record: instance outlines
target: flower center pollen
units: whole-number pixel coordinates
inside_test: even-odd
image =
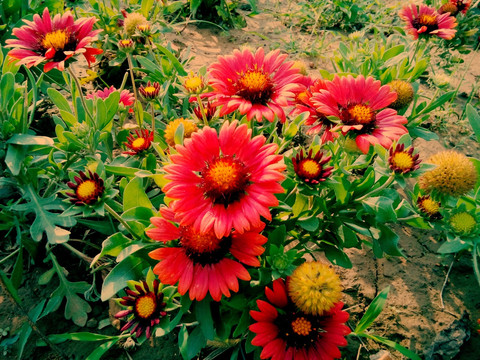
[[[269,79],[263,72],[256,70],[252,71],[248,71],[239,79],[239,83],[247,90],[254,93],[258,93],[264,91],[267,87]]]
[[[412,157],[408,152],[403,151],[401,152],[396,152],[392,157],[391,161],[393,165],[397,168],[402,171],[406,171],[410,169],[414,166],[414,161]]]
[[[148,86],[144,88],[145,93],[150,94],[148,95],[152,95],[155,94],[156,90],[156,88],[152,86]]]
[[[429,215],[432,215],[438,213],[440,207],[438,202],[433,200],[429,198],[425,198],[421,203],[421,207],[422,206],[424,211]]]
[[[321,166],[315,161],[311,159],[305,159],[301,164],[301,170],[303,174],[310,178],[314,178],[319,175],[319,174],[321,170]]]
[[[303,317],[301,317],[296,319],[291,323],[292,329],[296,334],[303,336],[308,336],[312,329],[312,323]]]
[[[136,149],[142,149],[142,148],[145,143],[145,139],[143,138],[136,138],[132,143],[132,147]]]
[[[450,218],[450,224],[454,230],[465,235],[470,233],[475,227],[477,223],[474,217],[470,214],[466,212],[461,212],[454,215]]]
[[[375,114],[373,110],[368,106],[361,104],[357,104],[352,107],[348,109],[348,112],[353,119],[357,124],[367,124],[371,123],[374,119],[375,118]]]
[[[68,42],[69,38],[68,34],[63,30],[56,30],[56,31],[48,33],[47,33],[42,41],[42,44],[46,50],[47,49],[53,48],[56,50],[63,50]]]
[[[156,299],[154,294],[152,293],[148,293],[148,294],[140,297],[136,300],[135,305],[135,309],[138,316],[144,319],[147,319],[151,317],[154,313],[156,309],[157,305]]]
[[[198,89],[202,87],[202,79],[199,77],[195,76],[195,77],[188,78],[185,82],[185,88],[189,91],[195,92]]]
[[[248,183],[249,175],[247,172],[243,163],[234,157],[230,156],[216,158],[203,169],[200,174],[203,179],[200,186],[204,189],[206,196],[210,198],[216,203],[227,205],[237,200],[245,193],[245,189]]]
[[[425,14],[421,14],[418,19],[418,23],[425,26],[432,26],[437,24],[437,20],[436,16]]]
[[[96,196],[97,188],[97,184],[92,180],[86,180],[80,184],[76,190],[77,197],[82,201],[90,200],[91,199]]]

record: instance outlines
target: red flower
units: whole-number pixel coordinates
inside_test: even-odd
[[[69,192],[65,193],[70,197],[69,201],[74,204],[79,205],[89,205],[95,203],[100,198],[101,198],[105,190],[104,183],[103,179],[100,178],[98,174],[89,170],[87,176],[83,171],[79,171],[80,177],[76,176],[74,177],[75,183],[69,181],[67,184],[70,189],[74,190],[74,193]]]
[[[436,9],[423,4],[418,6],[414,4],[404,5],[403,9],[399,13],[400,18],[406,22],[405,29],[417,39],[421,35],[435,35],[447,40],[450,40],[455,36],[456,30],[452,29],[457,26],[456,19],[448,13],[440,14],[436,11]]]
[[[298,310],[288,297],[285,283],[283,279],[278,279],[273,282],[272,289],[266,287],[265,291],[268,301],[257,300],[258,311],[251,310],[250,314],[256,322],[248,328],[257,335],[252,339],[252,345],[263,347],[260,357],[261,359],[284,360],[331,360],[341,358],[341,354],[338,347],[347,345],[346,335],[350,334],[350,329],[345,324],[349,317],[349,313],[342,311],[343,303],[338,302],[328,311],[318,316],[306,314]]]
[[[471,5],[472,0],[450,0],[450,3],[456,6],[459,12],[461,12],[465,15],[467,11]]]
[[[184,145],[176,145],[177,154],[173,154],[170,158],[172,163],[163,168],[168,174],[164,177],[171,181],[162,189],[167,197],[174,199],[172,206],[183,226],[192,225],[197,232],[206,233],[213,229],[218,238],[228,236],[233,228],[238,232],[242,233],[261,224],[260,215],[271,221],[269,207],[278,205],[278,201],[274,194],[285,191],[279,183],[284,179],[283,171],[285,167],[282,156],[274,154],[279,146],[275,144],[265,144],[266,139],[261,135],[251,138],[252,132],[245,124],[239,126],[237,120],[230,124],[225,122],[219,132],[207,126],[184,141]]]
[[[285,122],[286,118],[283,108],[289,105],[289,100],[293,99],[294,95],[293,91],[299,86],[298,81],[301,77],[292,62],[284,62],[287,55],[281,55],[279,50],[273,51],[265,55],[263,48],[259,48],[254,55],[248,48],[242,51],[236,50],[230,55],[218,58],[218,62],[213,64],[209,68],[209,78],[213,91],[210,95],[210,99],[215,99],[213,106],[222,106],[220,110],[220,117],[238,110],[242,115],[246,114],[249,121],[255,117],[258,122],[262,121],[264,116],[271,123],[277,115],[281,122]]]
[[[96,35],[103,30],[92,30],[93,24],[97,21],[94,17],[86,18],[81,18],[75,21],[72,14],[68,11],[62,15],[56,14],[52,20],[48,8],[45,8],[41,18],[38,14],[34,14],[33,21],[23,20],[26,25],[13,29],[13,34],[17,39],[6,39],[7,47],[15,48],[7,53],[10,58],[21,60],[16,64],[20,65],[23,64],[28,67],[35,66],[45,61],[44,71],[47,72],[54,68],[64,71],[65,66],[65,61],[74,56],[82,53],[89,65],[95,61],[95,55],[101,54],[103,50],[90,47],[88,45],[97,39]]]
[[[354,138],[358,147],[362,152],[367,153],[371,145],[378,143],[387,149],[402,135],[407,133],[407,129],[402,125],[408,122],[405,117],[398,115],[396,111],[386,107],[396,100],[397,96],[395,92],[392,92],[389,86],[381,86],[380,81],[376,81],[371,77],[365,78],[361,75],[355,78],[348,74],[347,78],[335,76],[334,80],[326,82],[326,89],[313,94],[311,100],[318,110],[328,116],[334,116],[340,119],[340,123],[332,131],[339,129],[344,134],[348,134]]]
[[[235,231],[220,239],[211,231],[201,234],[190,226],[176,226],[178,222],[173,211],[168,208],[161,208],[162,217],[154,217],[150,219],[155,228],[146,231],[147,235],[154,240],[166,243],[171,240],[178,240],[178,247],[162,247],[149,253],[150,257],[161,261],[154,267],[154,272],[164,284],[175,285],[178,281],[178,292],[183,296],[188,290],[190,299],[199,301],[205,298],[207,291],[215,301],[220,301],[222,294],[230,298],[230,290],[237,292],[239,288],[238,279],[249,281],[251,276],[242,264],[258,267],[260,263],[257,257],[264,252],[263,246],[268,239],[259,233],[264,227],[241,234]]]
[[[131,155],[136,155],[141,152],[149,148],[154,138],[154,133],[145,129],[139,131],[135,129],[136,137],[130,134],[127,138],[128,142],[124,142],[124,145],[128,148],[133,151],[126,151],[123,153]]]
[[[131,107],[134,103],[135,99],[134,100],[134,95],[129,91],[125,89],[121,91],[120,96],[119,104],[123,105],[126,108],[130,107],[129,112],[133,112],[133,109]],[[95,92],[91,93],[86,96],[87,99],[94,99],[96,98],[107,99],[111,93],[112,93],[118,90],[113,86],[109,88],[105,87],[104,90],[99,90]]]
[[[322,159],[323,153],[319,151],[312,157],[312,148],[306,156],[304,153],[302,148],[301,150],[296,156],[292,158],[292,162],[294,167],[294,170],[298,177],[300,177],[304,182],[312,184],[318,184],[321,182],[325,181],[327,177],[331,175],[333,167],[326,167],[325,164],[332,158],[329,156]]]

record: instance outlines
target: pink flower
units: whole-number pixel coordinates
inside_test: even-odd
[[[457,26],[456,19],[448,13],[440,14],[436,11],[436,9],[423,4],[418,5],[410,4],[403,7],[403,8],[399,13],[400,18],[406,22],[406,26],[405,27],[408,32],[413,35],[415,39],[422,35],[436,35],[446,40],[450,40],[454,37],[456,32],[453,28]]]
[[[6,40],[7,46],[15,49],[9,51],[8,56],[14,59],[21,60],[16,64],[20,65],[24,64],[28,67],[35,66],[45,61],[44,71],[47,72],[54,68],[64,71],[66,61],[74,55],[83,54],[89,65],[95,61],[95,55],[101,54],[104,50],[90,47],[87,46],[97,39],[96,35],[103,30],[92,30],[93,24],[97,21],[94,17],[86,18],[81,18],[75,21],[71,13],[68,11],[62,15],[56,14],[52,20],[48,9],[45,7],[42,18],[38,14],[34,14],[33,21],[23,20],[26,25],[13,29],[13,34],[18,39],[10,39]]]
[[[266,139],[261,135],[251,138],[252,131],[244,124],[239,126],[237,120],[230,124],[225,121],[218,135],[215,130],[207,126],[201,130],[192,134],[191,138],[185,140],[184,145],[176,145],[177,154],[171,155],[171,163],[163,168],[168,174],[164,177],[171,181],[162,188],[168,198],[174,199],[171,206],[180,220],[180,225],[185,226],[191,225],[198,232],[205,233],[213,229],[218,239],[229,235],[233,227],[239,234],[258,226],[262,223],[260,215],[271,221],[269,207],[278,205],[278,201],[274,194],[284,192],[280,183],[284,178],[283,170],[286,168],[282,156],[274,154],[279,146],[275,144],[265,144]]]
[[[219,238],[211,231],[201,234],[189,226],[178,226],[175,214],[171,209],[163,207],[160,211],[163,217],[152,217],[150,220],[155,227],[146,231],[147,235],[154,240],[166,243],[172,240],[178,240],[176,247],[162,247],[150,252],[149,257],[160,261],[154,268],[154,273],[158,275],[161,282],[165,284],[175,285],[178,281],[178,292],[183,296],[188,290],[190,299],[201,301],[209,292],[214,301],[221,301],[222,295],[230,298],[230,291],[237,292],[239,288],[238,279],[247,281],[251,279],[250,275],[242,264],[258,267],[260,263],[258,258],[264,251],[263,246],[268,238],[258,233],[263,230],[264,224],[259,228],[240,234],[234,231],[227,236]]]
[[[279,50],[273,51],[265,55],[263,48],[259,48],[254,55],[248,48],[242,51],[234,50],[233,55],[220,56],[217,63],[212,64],[209,68],[209,78],[213,91],[210,95],[210,99],[214,99],[213,106],[221,106],[220,117],[238,110],[242,115],[246,114],[249,121],[254,117],[260,122],[265,117],[268,121],[273,122],[276,115],[282,123],[287,119],[283,108],[289,105],[289,101],[294,97],[293,91],[299,86],[298,82],[301,76],[293,66],[294,62],[285,62],[286,54],[281,55]]]
[[[349,75],[345,77],[336,77],[331,81],[326,82],[326,90],[321,90],[313,95],[311,100],[318,110],[328,116],[334,116],[340,119],[340,123],[331,131],[340,130],[345,135],[353,136],[358,147],[362,152],[367,153],[371,145],[378,143],[387,149],[402,135],[407,133],[407,129],[402,125],[408,122],[405,117],[397,115],[397,111],[386,107],[396,100],[397,96],[395,92],[392,92],[389,86],[381,86],[380,82],[370,77],[366,79],[361,75],[356,78]]]
[[[304,77],[302,80],[302,86],[296,95],[295,100],[295,108],[291,111],[290,115],[295,117],[304,112],[308,112],[308,117],[305,122],[305,125],[311,126],[306,133],[309,134],[317,134],[323,131],[322,137],[321,139],[323,144],[328,141],[332,141],[339,135],[330,131],[334,124],[323,113],[319,111],[312,102],[311,99],[313,95],[321,90],[326,90],[326,82],[322,79],[312,79],[309,77]]]
[[[93,99],[97,98],[106,99],[110,96],[109,95],[117,90],[113,85],[109,88],[105,87],[104,90],[99,90],[95,92],[91,93],[86,96],[87,99]],[[135,99],[133,94],[129,91],[125,89],[121,91],[120,96],[119,104],[123,105],[125,108],[129,107],[133,105]],[[129,112],[133,112],[133,108],[129,108]]]
[[[450,3],[456,6],[459,12],[461,12],[465,15],[471,5],[472,0],[450,0]]]

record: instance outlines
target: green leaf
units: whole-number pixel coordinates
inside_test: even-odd
[[[173,65],[181,77],[182,76],[187,76],[188,74],[184,69],[180,62],[177,59],[168,49],[158,44],[156,44],[157,48],[167,56],[167,57]]]
[[[124,212],[132,208],[140,206],[148,208],[154,208],[144,190],[143,181],[141,178],[135,177],[129,182],[125,188],[124,193],[123,204]]]
[[[184,135],[184,126],[181,122],[175,131],[174,136],[174,140],[175,144],[178,144],[183,145]]]
[[[311,217],[306,219],[300,220],[297,222],[299,226],[303,228],[305,230],[311,232],[316,232],[320,224],[319,219],[316,217]]]
[[[247,331],[248,326],[250,325],[251,319],[248,309],[245,309],[242,313],[234,332],[233,335],[234,338],[238,337],[246,333]]]
[[[120,340],[120,336],[110,341],[108,341],[96,347],[96,349],[85,359],[88,360],[100,360],[103,355],[114,345]]]
[[[20,287],[22,281],[23,267],[23,248],[21,247],[15,263],[14,266],[11,277],[11,281],[13,286],[17,289]]]
[[[124,288],[129,280],[138,279],[142,277],[142,271],[149,266],[154,266],[156,262],[147,255],[152,249],[152,245],[141,249],[128,256],[125,258],[113,268],[104,280],[101,293],[101,300],[105,301],[114,296],[119,291]]]
[[[213,324],[213,322],[210,305],[211,303],[209,299],[204,299],[204,300],[196,302],[195,306],[195,310],[196,318],[198,322],[203,334],[207,340],[213,340],[215,336],[215,330]]]
[[[46,90],[49,96],[52,101],[59,109],[67,112],[73,114],[72,110],[70,107],[69,103],[65,97],[57,90],[50,87]]]
[[[118,336],[110,336],[106,335],[87,332],[78,332],[74,333],[68,333],[48,335],[48,339],[51,340],[54,344],[60,343],[67,340],[87,342],[103,341],[106,340],[118,339]]]
[[[415,138],[419,137],[428,141],[433,140],[438,140],[439,138],[437,134],[433,132],[420,127],[412,127],[414,128],[409,128],[409,132],[412,137]]]
[[[77,223],[74,217],[63,217],[56,213],[52,213],[51,210],[63,211],[63,203],[57,199],[55,194],[47,198],[42,198],[37,195],[31,184],[30,184],[22,188],[24,191],[24,199],[30,201],[27,203],[19,204],[12,207],[13,210],[27,213],[35,213],[35,219],[30,229],[31,238],[37,242],[41,240],[44,232],[46,233],[49,243],[54,244],[65,242],[68,240],[70,232],[58,226],[71,227]]]
[[[473,130],[476,136],[478,142],[480,142],[480,116],[479,114],[471,104],[467,104],[466,109],[466,114]]]
[[[19,296],[18,295],[17,290],[14,286],[11,281],[5,273],[0,269],[0,277],[1,277],[3,282],[6,286],[8,291],[12,296],[16,302],[20,304],[21,302],[21,300]]]
[[[0,88],[1,100],[0,98],[2,109],[7,109],[7,105],[9,101],[14,94],[15,88],[14,89],[15,78],[13,74],[11,73],[4,73],[0,80]]]
[[[383,251],[387,254],[393,256],[405,256],[398,247],[399,236],[389,227],[379,223],[378,228],[380,232],[378,239],[377,239]]]
[[[463,250],[468,249],[471,245],[471,244],[463,240],[459,237],[454,238],[456,239],[444,242],[436,252],[444,254],[449,253],[456,253]]]
[[[408,349],[407,349],[399,344],[387,339],[377,335],[367,333],[363,333],[361,336],[368,338],[391,347],[410,359],[413,360],[421,360],[421,357],[419,356],[415,353]]]
[[[328,260],[334,264],[348,269],[352,268],[353,265],[348,257],[342,250],[337,248],[337,247],[325,244],[324,245],[323,243],[324,247],[323,249]]]
[[[49,146],[53,146],[54,142],[52,138],[44,136],[37,136],[26,134],[15,134],[6,142],[7,144],[24,145],[34,145]]]
[[[137,168],[122,166],[105,165],[105,171],[111,174],[122,176],[130,177],[134,177],[136,172],[141,171],[141,169]]]
[[[277,227],[268,235],[268,244],[274,244],[281,245],[285,242],[286,236],[286,225],[282,225]]]
[[[203,334],[199,326],[196,327],[191,334],[189,334],[185,325],[183,324],[178,337],[178,343],[181,354],[184,360],[190,360],[194,358],[206,344],[206,339]]]
[[[102,245],[102,249],[100,253],[95,256],[90,266],[91,267],[101,258],[106,255],[114,256],[115,257],[119,255],[121,251],[132,243],[132,240],[128,238],[121,233],[117,233],[112,235],[103,241]]]
[[[386,61],[398,55],[404,51],[404,45],[398,45],[391,48],[386,51],[385,52],[382,58],[383,61]]]
[[[29,323],[25,322],[22,327],[18,345],[17,359],[22,359],[24,348],[32,331]],[[28,313],[29,318],[35,323],[40,315],[45,304],[46,300],[43,300]]]
[[[140,12],[147,18],[150,17],[148,16],[150,11],[153,7],[153,1],[155,0],[142,0],[141,3],[141,8]]]
[[[356,335],[363,334],[366,329],[371,325],[382,311],[384,307],[390,288],[389,286],[381,291],[375,298],[372,302],[363,316],[360,320],[355,329],[354,332]]]
[[[437,99],[433,101],[427,106],[422,110],[415,115],[411,120],[423,114],[428,113],[437,108],[441,106],[452,99],[456,94],[456,93],[455,89],[451,91],[446,93],[441,96]]]
[[[297,217],[303,212],[308,209],[308,198],[304,195],[300,193],[297,193],[294,205],[292,207],[293,217]]]
[[[393,199],[385,196],[381,196],[375,197],[368,198],[362,202],[363,207],[370,213],[375,216],[376,221],[383,223],[390,222],[396,222],[397,218],[396,213],[393,207]]]

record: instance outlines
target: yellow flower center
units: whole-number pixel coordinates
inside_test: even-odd
[[[155,296],[153,293],[149,293],[145,295],[138,298],[135,303],[135,309],[138,316],[144,319],[149,319],[154,313],[156,309],[157,305]]]
[[[209,232],[204,234],[197,232],[190,227],[182,227],[181,243],[183,247],[192,252],[192,251],[197,254],[211,253],[219,249],[220,249],[220,245],[223,239],[218,239],[213,232]]]
[[[94,180],[85,180],[85,181],[78,185],[77,189],[76,190],[76,194],[79,199],[83,201],[87,199],[89,199],[96,195],[97,185]]]
[[[197,125],[191,121],[183,119],[184,118],[179,118],[169,123],[166,127],[164,134],[165,139],[168,145],[175,146],[175,133],[179,125],[183,123],[184,131],[184,138],[189,138],[192,134],[198,130]]]
[[[440,208],[440,204],[436,201],[428,197],[422,200],[421,201],[419,205],[426,214],[431,216],[434,215],[438,213]]]
[[[128,39],[126,40],[121,40],[120,43],[122,45],[126,47],[127,47],[131,46],[132,42],[132,41]]]
[[[287,283],[288,294],[297,307],[306,314],[320,315],[329,310],[333,307],[335,303],[339,301],[341,297],[341,286],[339,276],[328,265],[318,262],[306,262],[295,269]]]
[[[202,79],[201,78],[197,76],[192,76],[194,77],[191,77],[186,80],[184,85],[187,90],[191,92],[195,92],[201,88],[203,83]]]
[[[205,191],[205,195],[210,198],[216,203],[220,203],[227,205],[237,200],[245,193],[245,189],[248,183],[249,175],[246,170],[243,163],[234,157],[230,156],[218,157],[208,164],[201,172],[202,181],[201,186]]]
[[[69,38],[69,35],[64,31],[66,30],[57,30],[53,32],[51,32],[46,34],[42,41],[42,44],[46,50],[47,49],[53,48],[56,50],[63,50],[68,42]]]
[[[148,86],[144,88],[145,93],[150,94],[148,95],[152,95],[155,94],[156,90],[156,88],[152,86]]]
[[[269,81],[269,77],[262,72],[257,70],[249,71],[243,74],[239,80],[239,82],[243,88],[253,93],[261,92],[267,89]]]
[[[436,25],[437,23],[437,19],[435,15],[421,14],[418,19],[418,23],[422,25],[429,26]]]
[[[357,104],[350,108],[348,111],[351,117],[359,124],[366,124],[371,123],[374,119],[374,113],[372,109],[368,106],[361,104]]]
[[[308,91],[303,91],[297,95],[297,101],[305,104],[306,103],[307,103],[310,97]]]
[[[148,24],[139,24],[141,25],[137,25],[137,29],[141,32],[144,32],[149,30],[150,29],[150,25]]]
[[[301,170],[308,175],[308,176],[313,177],[317,176],[321,170],[321,166],[315,160],[311,159],[307,159],[301,162]]]
[[[303,317],[301,317],[296,319],[291,323],[292,329],[296,334],[303,336],[308,336],[312,329],[312,325],[310,321],[309,321]]]
[[[145,143],[145,139],[143,138],[137,138],[132,142],[131,146],[136,149],[142,149]]]
[[[396,168],[402,171],[405,171],[411,169],[414,165],[414,161],[412,157],[408,152],[402,151],[400,152],[396,152],[392,155],[391,160],[392,165]]]
[[[450,218],[450,224],[455,231],[462,234],[466,235],[468,234],[476,227],[477,223],[475,218],[470,214],[466,212],[461,212],[454,215]]]

